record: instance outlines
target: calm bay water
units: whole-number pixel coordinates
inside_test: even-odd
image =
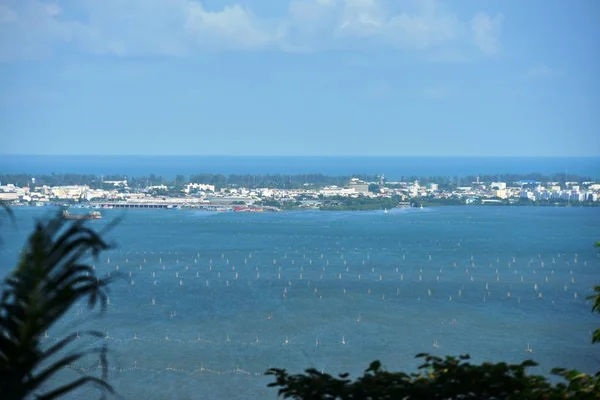
[[[61,173],[94,174],[98,175],[121,174],[128,176],[144,176],[152,173],[172,178],[177,174],[189,175],[200,173],[239,174],[293,174],[322,173],[328,175],[375,174],[384,174],[388,180],[397,180],[409,176],[458,176],[512,173],[540,173],[544,174],[567,173],[590,177],[594,179],[600,178],[600,157],[409,157],[313,156],[135,156],[43,155],[2,155],[0,159],[0,173],[28,173],[32,174]]]
[[[540,373],[556,366],[574,367],[590,372],[600,369],[600,350],[590,344],[590,334],[600,323],[585,298],[599,278],[600,259],[593,245],[600,230],[600,209],[592,208],[478,207],[444,207],[419,210],[395,210],[391,212],[291,212],[270,214],[217,213],[157,210],[103,211],[104,219],[90,224],[100,229],[121,214],[125,218],[109,236],[118,246],[95,262],[96,271],[102,275],[118,271],[125,275],[112,286],[107,315],[90,321],[87,309],[80,304],[44,339],[50,345],[70,331],[92,327],[105,332],[112,354],[110,380],[125,399],[276,398],[276,391],[265,387],[271,380],[261,375],[270,367],[283,367],[295,373],[311,366],[332,373],[347,371],[357,375],[377,358],[389,369],[413,369],[417,364],[413,355],[423,351],[441,355],[470,353],[475,361],[498,360],[518,362],[530,357],[541,363]],[[0,229],[3,238],[1,276],[10,271],[34,219],[52,214],[50,208],[17,208],[18,231],[5,224]],[[81,361],[75,368],[95,370],[96,364]],[[525,352],[529,343],[534,353]],[[78,393],[77,399],[90,393]]]

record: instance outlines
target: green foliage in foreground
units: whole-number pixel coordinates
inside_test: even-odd
[[[593,289],[595,294],[588,297],[588,299],[594,300],[592,308],[592,312],[600,313],[600,285],[596,285]],[[600,328],[593,331],[592,342],[595,343],[600,342]],[[600,248],[600,241],[597,241],[595,244],[596,247]]]
[[[106,366],[107,349],[104,345],[93,348],[82,349],[71,346],[79,334],[74,333],[47,347],[41,345],[40,341],[44,334],[78,301],[84,299],[92,310],[98,303],[104,311],[106,295],[105,291],[110,280],[97,278],[93,269],[82,261],[88,255],[96,256],[108,247],[99,234],[84,225],[83,221],[68,223],[58,216],[46,223],[38,222],[23,251],[16,269],[3,281],[0,299],[0,399],[11,400],[28,398],[49,399],[57,398],[85,384],[92,383],[107,391],[112,392],[111,386],[102,378],[82,375],[73,381],[58,387],[49,387],[56,375],[69,365],[91,354],[97,354],[103,371],[107,371]],[[101,332],[90,331],[80,334],[101,337]]]
[[[468,355],[453,357],[448,356],[444,359],[427,354],[418,354],[417,358],[425,360],[416,373],[409,374],[402,372],[389,372],[383,369],[379,361],[373,361],[362,377],[352,381],[347,374],[340,374],[338,378],[309,368],[304,374],[290,375],[283,369],[271,369],[265,374],[275,376],[275,382],[269,384],[268,387],[279,387],[278,394],[284,398],[301,399],[428,399],[434,400],[451,399],[477,400],[487,399],[600,399],[600,380],[596,377],[573,370],[555,369],[552,373],[564,378],[566,383],[551,384],[546,377],[527,374],[527,369],[538,364],[530,360],[517,364],[496,363],[470,364]]]

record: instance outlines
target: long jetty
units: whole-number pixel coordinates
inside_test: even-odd
[[[95,202],[90,204],[97,208],[108,209],[169,209],[188,208],[209,211],[234,211],[235,206],[231,204],[221,203],[186,203],[164,202]],[[278,207],[262,206],[261,209],[265,211],[274,212],[282,211]],[[251,211],[253,208],[246,208],[240,211]]]
[[[141,203],[119,202],[104,202],[100,203],[92,203],[96,206],[102,208],[133,208],[156,209],[160,209],[160,208],[164,209],[178,207],[179,205],[163,203]]]

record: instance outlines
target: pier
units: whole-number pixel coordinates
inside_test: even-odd
[[[93,206],[105,209],[110,208],[129,208],[152,209],[168,209],[177,208],[181,206],[179,205],[163,203],[142,203],[120,202],[106,202],[101,203],[94,203]]]
[[[258,208],[243,206],[235,206],[225,203],[198,203],[152,202],[99,202],[97,203],[89,203],[93,208],[110,209],[194,209],[208,211],[226,211],[249,212],[265,211],[268,212],[277,212],[281,211],[278,207],[266,206]]]

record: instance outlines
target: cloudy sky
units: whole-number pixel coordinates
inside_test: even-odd
[[[570,155],[600,155],[600,1],[592,0],[207,0],[0,0],[0,154],[278,154],[329,155]]]

